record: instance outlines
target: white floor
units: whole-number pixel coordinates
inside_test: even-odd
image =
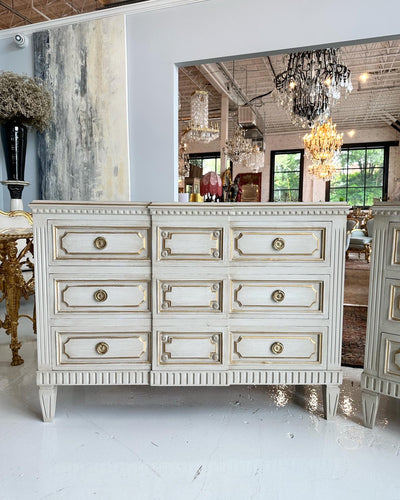
[[[54,423],[42,424],[35,379],[36,361],[36,340],[28,320],[22,319],[20,328],[23,345],[21,353],[26,362],[18,367],[10,367],[11,353],[8,347],[8,337],[0,330],[0,500],[71,499],[187,500],[308,499],[400,499],[400,401],[382,396],[376,426],[372,431],[361,425],[360,369],[345,368],[338,416],[328,423],[322,416],[322,393],[319,387],[271,387],[237,386],[221,388],[73,387],[59,388],[56,415]]]

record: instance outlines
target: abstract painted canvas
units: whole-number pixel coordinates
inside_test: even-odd
[[[127,109],[125,27],[123,15],[74,24],[35,33],[33,38],[35,76],[42,78],[53,95],[53,116],[50,128],[39,136],[38,147],[41,193],[41,199],[65,200],[128,201],[130,196]]]

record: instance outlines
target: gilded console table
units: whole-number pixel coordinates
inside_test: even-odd
[[[10,346],[12,353],[12,360],[11,365],[16,366],[24,362],[18,352],[22,344],[18,341],[18,328],[19,318],[27,315],[20,315],[19,310],[21,297],[27,298],[34,293],[34,280],[33,276],[26,282],[23,276],[22,267],[25,265],[33,271],[33,265],[27,256],[29,253],[33,253],[33,234],[31,229],[20,229],[10,228],[0,232],[0,290],[2,294],[1,301],[5,300],[5,316],[4,320],[0,320],[0,328],[4,328],[11,339]],[[25,240],[25,244],[21,251],[18,250],[18,240]],[[35,313],[32,317],[26,316],[33,321],[35,330]]]

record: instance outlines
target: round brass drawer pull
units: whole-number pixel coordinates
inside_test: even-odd
[[[280,290],[275,290],[272,294],[272,298],[274,301],[278,303],[283,301],[285,297],[285,295],[284,291]]]
[[[282,250],[285,246],[285,241],[281,238],[275,238],[272,243],[272,245],[273,249],[278,251]]]
[[[103,249],[107,246],[107,242],[105,238],[100,236],[96,238],[95,237],[94,244],[95,248],[99,249],[99,250]]]
[[[105,290],[99,289],[94,294],[94,299],[98,302],[103,302],[107,300],[108,296],[107,292]]]
[[[281,354],[283,351],[284,347],[282,343],[278,342],[274,342],[271,346],[271,350],[273,354]]]
[[[107,353],[109,349],[109,345],[105,342],[101,342],[96,345],[96,350],[99,355],[103,355]]]

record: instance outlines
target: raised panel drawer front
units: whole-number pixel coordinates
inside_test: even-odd
[[[144,260],[149,258],[148,243],[148,228],[128,227],[82,227],[56,226],[54,229],[54,256],[55,260],[106,260]]]
[[[265,311],[280,311],[297,313],[301,312],[306,313],[323,313],[323,303],[324,281],[297,281],[293,280],[277,281],[239,280],[233,280],[231,283],[231,311],[235,313]]]
[[[80,332],[57,332],[57,365],[83,364],[124,363],[128,362],[133,363],[149,363],[149,333],[116,333]]]
[[[83,313],[104,311],[105,312],[117,312],[121,313],[128,312],[149,312],[149,300],[148,296],[149,286],[149,281],[115,280],[98,280],[94,281],[84,280],[56,280],[55,281],[56,296],[55,313]]]
[[[157,334],[158,339],[157,343],[158,347],[158,363],[160,366],[173,365],[220,365],[222,362],[222,342],[223,332],[212,333],[204,332],[190,332],[184,333],[164,332],[158,331]]]
[[[260,333],[236,332],[231,334],[230,359],[230,363],[237,364],[302,364],[316,364],[320,365],[322,360],[322,332],[284,333],[280,332]]]
[[[383,333],[381,341],[381,351],[380,372],[380,376],[395,381],[400,382],[400,337],[392,334]]]
[[[389,296],[389,321],[395,321],[400,322],[400,280],[390,280],[387,285],[390,287]],[[399,335],[400,333],[400,324],[399,326]]]
[[[231,258],[234,260],[275,261],[322,261],[325,259],[325,243],[326,233],[325,228],[300,228],[302,227],[280,230],[267,228],[263,229],[251,228],[233,228],[231,231]]]
[[[391,261],[392,265],[397,266],[400,268],[400,223],[396,223],[398,224],[393,224],[391,225],[393,233],[393,250],[392,257]]]
[[[175,260],[180,261],[184,260],[207,261],[220,261],[223,257],[223,229],[219,227],[211,228],[194,227],[190,228],[168,227],[158,227],[158,259],[161,261],[167,261]]]
[[[185,313],[198,313],[202,312],[209,313],[222,313],[222,293],[223,285],[222,281],[199,280],[183,281],[167,281],[163,280],[158,282],[158,313],[173,313],[178,312]]]

